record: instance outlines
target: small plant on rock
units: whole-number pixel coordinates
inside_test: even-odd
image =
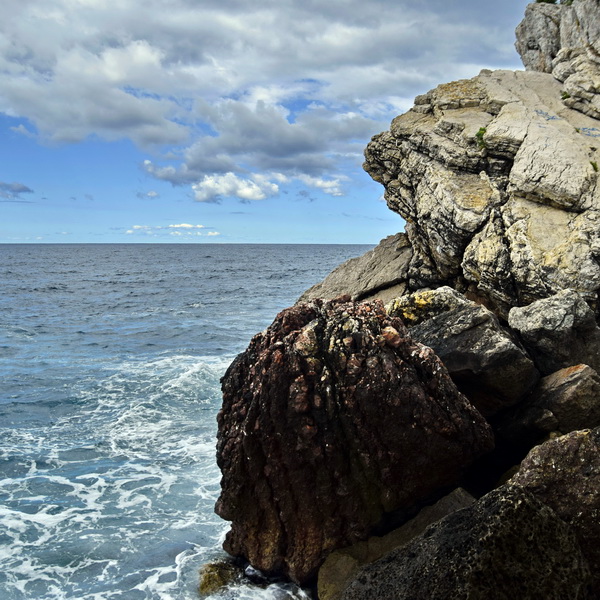
[[[598,172],[599,170],[598,163],[595,161],[590,161],[590,163],[595,172]]]
[[[565,100],[571,97],[570,93],[566,92],[568,91],[563,91],[561,95],[561,97],[564,101]]]
[[[484,139],[484,136],[486,132],[486,128],[485,127],[481,127],[475,135],[479,148],[483,149],[487,147],[487,145]]]

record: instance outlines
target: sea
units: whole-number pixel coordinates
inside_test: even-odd
[[[280,310],[293,304],[302,292],[343,262],[372,248],[364,245],[123,244],[29,245],[0,245],[0,599],[5,600],[198,600],[199,567],[224,556],[221,545],[229,525],[213,513],[221,476],[215,461],[216,416],[221,404],[220,379],[233,358],[246,348],[252,336],[269,325]],[[252,585],[240,582],[209,597],[216,599],[278,600],[308,597],[305,592],[289,584]]]

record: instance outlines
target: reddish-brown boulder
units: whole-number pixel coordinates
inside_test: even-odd
[[[325,303],[317,300],[282,311],[268,329],[254,337],[245,353],[238,356],[222,379],[223,405],[218,417],[217,459],[223,475],[216,513],[233,523],[223,546],[230,554],[247,558],[254,567],[270,573],[283,573],[299,583],[312,579],[325,556],[332,550],[366,538],[385,513],[409,508],[445,487],[455,484],[468,464],[492,448],[493,440],[489,425],[456,388],[443,365],[431,349],[413,341],[399,317],[389,317],[380,301],[353,303],[347,297]]]

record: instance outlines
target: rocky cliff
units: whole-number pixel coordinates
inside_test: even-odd
[[[304,294],[297,305],[279,315],[271,328],[256,337],[223,379],[224,405],[219,417],[219,463],[224,474],[218,512],[233,523],[226,549],[266,570],[309,583],[326,557],[327,565],[319,577],[320,599],[441,597],[600,598],[600,556],[596,548],[600,507],[600,400],[600,181],[600,1],[575,0],[558,4],[539,2],[528,6],[515,42],[527,71],[483,71],[472,79],[443,84],[416,99],[412,109],[394,119],[389,130],[374,137],[366,148],[364,169],[384,186],[387,205],[406,220],[406,231],[389,237],[365,256],[349,261]],[[405,523],[416,512],[462,484],[475,498],[473,504],[423,530]],[[400,538],[391,554],[369,553],[364,548],[381,548]],[[387,533],[403,522],[414,538]],[[386,533],[385,543],[355,541]],[[516,473],[508,485],[501,485],[509,468]]]

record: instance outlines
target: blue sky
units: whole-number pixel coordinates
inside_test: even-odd
[[[268,0],[260,2],[237,0],[119,0],[3,0],[0,10],[0,243],[214,242],[225,243],[373,243],[402,229],[403,221],[382,202],[382,188],[362,171],[362,151],[371,136],[387,128],[392,118],[410,108],[414,97],[444,82],[476,75],[483,68],[523,68],[514,48],[514,29],[523,16],[527,1],[361,0]]]

